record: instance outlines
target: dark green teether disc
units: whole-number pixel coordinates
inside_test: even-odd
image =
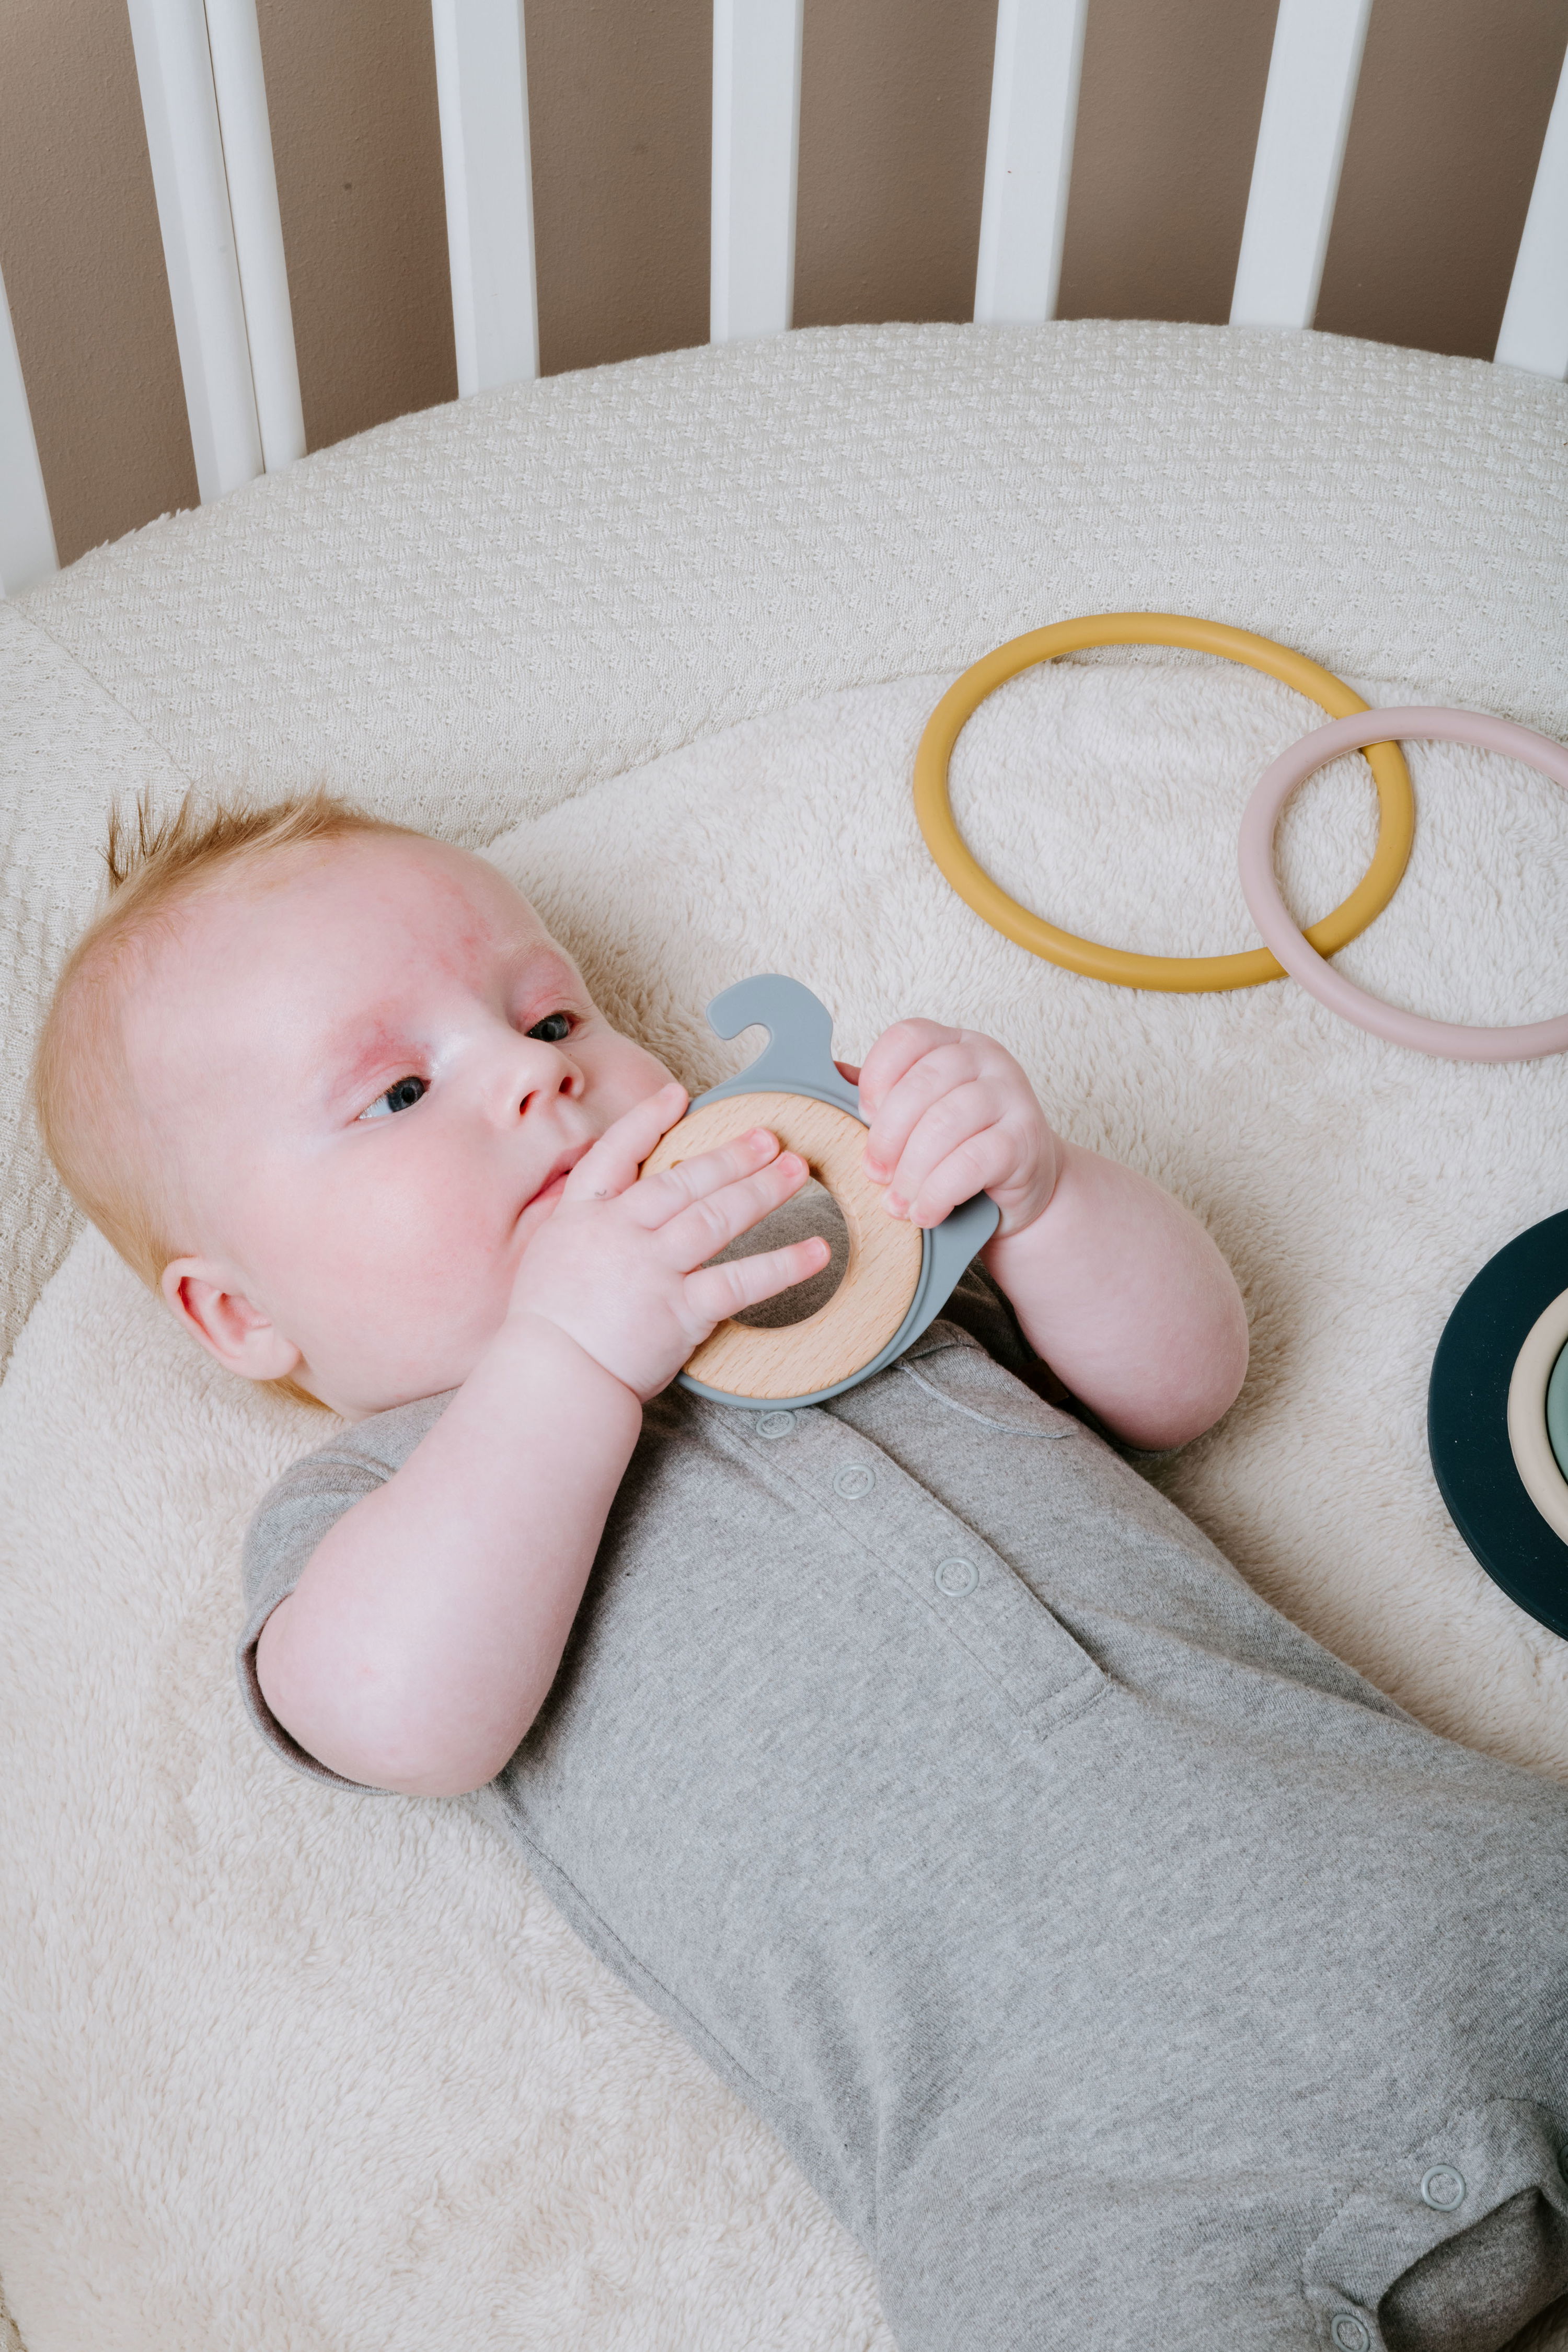
[[[1428,1440],[1436,1480],[1453,1521],[1482,1568],[1518,1606],[1558,1634],[1568,1637],[1568,1548],[1540,1515],[1519,1476],[1507,1430],[1507,1400],[1515,1363],[1525,1339],[1544,1309],[1568,1286],[1568,1212],[1562,1212],[1528,1229],[1489,1260],[1465,1290],[1447,1320],[1434,1360],[1428,1395]],[[1548,1422],[1559,1464],[1568,1444],[1568,1374],[1563,1373],[1564,1349],[1552,1373],[1563,1436]]]

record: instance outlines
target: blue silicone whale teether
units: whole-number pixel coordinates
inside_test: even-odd
[[[732,1097],[766,1094],[805,1097],[847,1115],[864,1133],[857,1090],[838,1071],[832,1057],[832,1015],[805,985],[783,974],[759,974],[725,989],[706,1007],[710,1025],[725,1040],[756,1025],[768,1031],[765,1045],[746,1068],[691,1102],[687,1119]],[[955,1208],[941,1224],[921,1234],[919,1272],[905,1313],[889,1338],[864,1362],[844,1376],[799,1394],[752,1394],[711,1385],[686,1370],[678,1376],[681,1386],[710,1400],[743,1408],[777,1411],[823,1403],[895,1362],[940,1313],[965,1269],[998,1225],[1000,1211],[984,1192]],[[814,1326],[830,1315],[851,1292],[852,1267],[828,1306],[809,1320]],[[805,1324],[745,1335],[777,1348]],[[679,1127],[647,1165],[680,1157],[679,1148],[668,1150]],[[720,1326],[731,1334],[744,1327]]]

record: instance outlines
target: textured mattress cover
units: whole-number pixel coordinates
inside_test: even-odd
[[[1534,378],[1323,338],[1089,324],[1028,331],[840,330],[558,380],[397,423],[196,515],[158,524],[0,612],[6,711],[5,1118],[45,981],[91,901],[103,808],[117,791],[244,780],[275,791],[321,778],[396,815],[500,845],[606,998],[700,1084],[718,1074],[700,1004],[746,968],[795,970],[839,1010],[847,1052],[913,1003],[1007,1035],[1071,1130],[1137,1159],[1194,1198],[1242,1266],[1255,1318],[1255,1383],[1230,1423],[1161,1476],[1268,1592],[1433,1723],[1523,1759],[1568,1769],[1563,1648],[1509,1612],[1447,1529],[1420,1461],[1419,1391],[1446,1304],[1491,1247],[1561,1202],[1559,1067],[1468,1073],[1394,1058],[1281,988],[1234,999],[1138,1000],[1047,971],[979,928],[931,874],[907,820],[907,756],[945,673],[1020,628],[1097,606],[1199,610],[1294,642],[1382,698],[1465,700],[1568,732],[1568,394]],[[0,2131],[0,2271],[29,2347],[468,2344],[861,2346],[882,2340],[861,2262],[761,2129],[582,1952],[510,1858],[447,1809],[390,1803],[348,1822],[257,1758],[226,1681],[235,1544],[259,1486],[317,1434],[308,1416],[220,1388],[89,1238],[49,1288],[0,1398],[10,1643],[0,1662],[13,1905],[4,1940],[7,2013],[25,2021]],[[1227,831],[1258,759],[1310,716],[1264,682],[1134,660],[1025,680],[956,782],[977,845],[1078,928],[1176,950],[1240,942]],[[1438,753],[1418,769],[1426,888],[1349,952],[1361,978],[1457,1017],[1530,1017],[1568,999],[1549,908],[1565,838],[1548,787],[1518,786],[1510,826],[1465,830],[1496,780]],[[21,1137],[1,1208],[9,1334],[20,1328],[70,1240],[58,1197]],[[1331,797],[1301,823],[1302,870],[1334,880],[1365,846]],[[1064,759],[1081,793],[1043,793]]]

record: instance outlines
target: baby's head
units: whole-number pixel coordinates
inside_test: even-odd
[[[76,947],[58,987],[37,1055],[35,1098],[47,1146],[68,1190],[111,1242],[220,1363],[251,1380],[286,1382],[354,1417],[458,1384],[500,1324],[520,1256],[554,1208],[566,1171],[619,1115],[669,1081],[668,1070],[600,1016],[574,966],[522,898],[480,858],[316,795],[263,811],[193,812],[111,836],[110,905]]]

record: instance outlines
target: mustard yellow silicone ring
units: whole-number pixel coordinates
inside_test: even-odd
[[[947,772],[953,746],[967,719],[997,686],[1029,667],[1072,651],[1110,645],[1149,644],[1196,650],[1235,660],[1277,677],[1335,718],[1363,712],[1370,707],[1348,685],[1306,656],[1263,636],[1219,623],[1171,614],[1102,614],[1052,625],[1009,640],[972,666],[943,696],[929,719],[914,760],[914,804],[921,829],[937,866],[952,887],[983,919],[1031,953],[1087,976],[1124,986],[1166,992],[1214,992],[1255,985],[1284,976],[1283,968],[1267,949],[1192,958],[1148,955],[1108,947],[1060,929],[1018,904],[982,867],[963,842],[951,809]],[[1415,803],[1407,766],[1395,742],[1384,742],[1365,750],[1379,795],[1379,831],[1373,858],[1359,885],[1342,904],[1304,933],[1320,955],[1331,954],[1363,931],[1390,901],[1404,873],[1414,840]]]

